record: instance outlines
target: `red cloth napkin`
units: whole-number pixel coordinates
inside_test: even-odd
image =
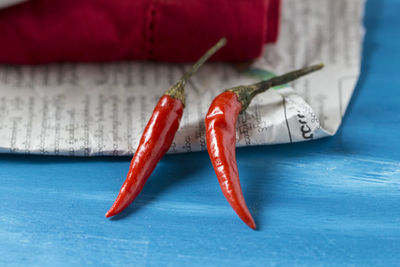
[[[261,55],[265,43],[276,41],[278,29],[280,0],[119,0],[115,1],[105,0],[32,0],[0,11],[0,63],[29,64],[47,63],[57,61],[79,61],[84,62],[126,60],[156,60],[174,62],[194,61],[219,39],[224,36],[228,39],[228,45],[214,56],[212,60],[235,61],[244,61],[254,59]]]

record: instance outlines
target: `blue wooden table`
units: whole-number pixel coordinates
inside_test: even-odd
[[[0,265],[76,266],[91,265],[175,266],[179,265],[254,266],[279,265],[354,265],[387,266],[400,264],[400,29],[400,0],[370,0],[367,5],[365,22],[367,29],[363,55],[362,74],[343,124],[337,135],[331,138],[303,143],[238,149],[237,156],[244,194],[260,230],[252,231],[241,222],[224,199],[206,153],[195,153],[166,156],[160,163],[137,200],[123,216],[110,220],[104,218],[104,214],[113,201],[127,172],[130,158],[78,158],[0,155]]]

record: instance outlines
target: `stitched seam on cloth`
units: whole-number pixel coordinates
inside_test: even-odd
[[[151,1],[151,2],[147,18],[146,28],[144,32],[144,36],[145,42],[144,48],[145,58],[148,59],[152,59],[153,57],[154,42],[155,36],[156,17],[158,12],[157,13],[158,1],[156,0]]]

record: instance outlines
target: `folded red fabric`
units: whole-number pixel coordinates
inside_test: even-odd
[[[183,62],[195,60],[221,37],[225,36],[228,40],[228,45],[214,56],[212,60],[233,61],[244,61],[254,59],[261,55],[265,43],[276,41],[278,30],[280,0],[134,0],[120,0],[116,1],[104,0],[32,0],[0,11],[0,63],[35,64],[59,61],[77,61],[84,62],[126,60],[156,60],[174,62]]]

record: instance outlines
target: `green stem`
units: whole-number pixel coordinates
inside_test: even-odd
[[[242,113],[246,109],[251,102],[254,97],[259,94],[262,93],[275,86],[282,85],[293,81],[303,76],[321,69],[325,66],[322,64],[307,67],[287,73],[283,75],[274,77],[272,78],[252,85],[235,87],[227,90],[235,93],[238,97],[239,102],[241,102],[242,106]]]
[[[191,70],[185,73],[181,79],[182,81],[186,83],[194,73],[196,73],[201,66],[213,55],[222,47],[225,46],[226,42],[226,38],[221,38],[217,43],[206,52],[203,56],[199,58],[197,62],[193,65],[192,66]]]
[[[185,103],[185,96],[184,92],[185,86],[187,82],[191,77],[194,73],[196,73],[203,64],[222,47],[225,46],[225,45],[227,41],[225,37],[223,37],[212,47],[202,56],[199,58],[195,64],[193,64],[191,70],[185,73],[180,80],[167,90],[165,94],[177,99],[179,99],[184,105]]]
[[[264,92],[270,88],[276,86],[288,83],[293,81],[301,77],[318,70],[322,69],[325,66],[322,64],[317,64],[319,65],[315,65],[307,67],[287,73],[283,75],[274,77],[268,80],[259,82],[260,83],[255,84],[256,88],[257,88],[254,93],[256,95]]]

